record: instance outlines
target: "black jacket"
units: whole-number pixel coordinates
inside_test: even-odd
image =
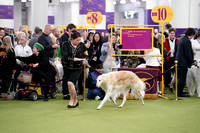
[[[186,34],[185,36],[181,38],[177,46],[176,60],[178,61],[178,66],[181,67],[185,67],[190,68],[191,66],[194,61],[193,51],[192,49],[191,42],[188,36]]]
[[[43,52],[40,52],[38,56],[37,56],[34,54],[28,57],[18,57],[16,58],[23,62],[29,64],[34,64],[39,63],[38,67],[34,68],[31,68],[31,72],[33,75],[33,81],[40,82],[40,81],[42,78],[46,80],[46,82],[52,82],[52,79],[53,81],[56,73],[55,70],[51,64],[50,65],[49,59],[45,52],[41,51]]]
[[[0,72],[6,72],[4,73],[11,72],[16,69],[16,61],[14,49],[12,49],[13,51],[10,50],[6,52],[5,45],[2,45],[0,48]]]
[[[53,43],[51,37],[50,36],[43,33],[38,37],[38,44],[39,42],[42,46],[43,44],[44,49],[43,53],[44,52],[49,56],[47,57],[53,58],[54,56],[54,49],[52,47]]]

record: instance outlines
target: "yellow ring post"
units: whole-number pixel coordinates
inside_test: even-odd
[[[83,95],[83,101],[86,101],[85,90],[86,92],[85,88],[86,84],[85,76],[86,78],[86,65],[84,63],[84,82]]]
[[[178,99],[178,85],[177,87],[178,79],[178,70],[177,65],[178,67],[178,61],[176,59],[175,64],[175,99],[171,99],[169,100],[179,101],[177,100],[181,100],[183,99]]]
[[[178,75],[177,77],[178,71],[177,73],[177,68],[178,64],[177,66],[178,62],[176,59],[175,64],[175,100],[178,100],[177,96],[178,98],[177,91],[178,91],[177,89],[178,77],[177,79]]]

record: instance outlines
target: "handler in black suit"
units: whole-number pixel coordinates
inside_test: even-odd
[[[189,95],[184,94],[183,91],[186,80],[186,76],[187,74],[188,68],[190,68],[192,64],[196,65],[196,61],[195,63],[194,60],[193,52],[190,39],[192,39],[194,36],[196,32],[193,28],[188,28],[186,31],[185,36],[181,38],[177,46],[176,60],[178,61],[178,96],[181,97],[189,97]]]

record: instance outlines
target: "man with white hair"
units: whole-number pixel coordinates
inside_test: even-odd
[[[42,34],[43,35],[40,35],[38,39],[38,43],[40,43],[44,48],[44,52],[48,55],[49,59],[49,60],[53,62],[54,53],[54,49],[59,47],[59,45],[57,44],[53,44],[51,37],[49,36],[52,32],[53,28],[52,25],[49,24],[45,26],[44,31]]]
[[[26,34],[22,34],[19,38],[19,44],[15,47],[14,51],[15,49],[15,56],[18,57],[18,56],[25,57],[31,56],[33,54],[32,51],[31,47],[27,45],[28,38],[24,35]],[[16,72],[14,76],[14,80],[15,78],[16,80],[19,75],[21,70],[29,71],[28,70],[28,68],[25,63],[22,62],[17,59]],[[12,87],[15,92],[16,88],[17,83],[15,82],[13,82],[13,87]]]

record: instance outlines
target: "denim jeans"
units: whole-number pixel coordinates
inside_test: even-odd
[[[87,98],[90,99],[95,99],[96,96],[99,96],[101,101],[104,97],[104,94],[102,93],[100,88],[95,88],[93,89],[89,89],[87,94]]]
[[[111,72],[111,68],[110,68],[103,66],[103,74]],[[112,68],[113,73],[114,71],[118,71],[118,68]]]

